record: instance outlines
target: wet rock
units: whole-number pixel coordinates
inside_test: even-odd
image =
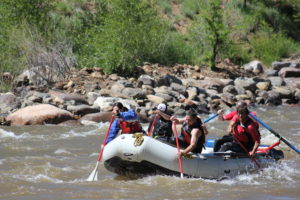
[[[70,120],[74,118],[73,114],[65,110],[60,109],[54,106],[47,104],[38,104],[40,105],[29,106],[21,109],[9,115],[5,120],[10,121],[11,125],[18,125],[16,126],[25,125],[35,125],[48,123],[49,124],[57,124],[67,120]]]
[[[72,105],[68,105],[67,108],[68,111],[76,115],[78,115],[82,116],[87,114],[92,113],[100,112],[100,108],[98,107],[94,107],[86,105],[78,105],[74,106]]]
[[[277,92],[273,90],[269,91],[268,90],[266,100],[266,104],[271,105],[281,105],[282,103],[280,96],[281,95]]]
[[[101,112],[97,113],[93,113],[85,115],[79,120],[81,124],[86,124],[86,121],[90,121],[99,123],[100,122],[108,122],[110,121],[112,116],[112,112]]]

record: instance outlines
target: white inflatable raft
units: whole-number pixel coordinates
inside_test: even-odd
[[[177,152],[176,146],[173,146],[147,136],[125,134],[119,136],[104,147],[103,160],[106,169],[117,174],[134,178],[159,174],[180,176]],[[268,166],[283,157],[283,151],[272,149],[267,153],[261,153],[256,155],[255,159],[259,163],[260,169],[246,154],[239,154],[232,152],[220,152],[214,153],[213,148],[214,140],[208,140],[201,154],[191,154],[190,158],[184,157],[182,159],[182,166],[184,177],[198,177],[210,179],[219,179],[225,177],[233,177],[239,174],[253,172]]]

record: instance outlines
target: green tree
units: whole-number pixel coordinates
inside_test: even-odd
[[[202,2],[200,13],[196,21],[196,22],[191,30],[192,37],[195,38],[191,41],[196,41],[196,44],[202,49],[195,55],[201,57],[206,61],[213,71],[217,71],[216,64],[218,58],[226,48],[229,44],[229,30],[225,26],[223,22],[223,15],[222,0],[210,0]]]

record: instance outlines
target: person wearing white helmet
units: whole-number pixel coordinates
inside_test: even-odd
[[[173,134],[172,127],[172,123],[170,120],[170,113],[167,108],[167,105],[164,103],[160,103],[162,104],[158,104],[153,110],[153,112],[155,115],[151,118],[148,129],[148,135],[152,134],[153,137],[160,140],[168,142],[172,136]]]

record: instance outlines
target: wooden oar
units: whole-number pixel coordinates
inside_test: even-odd
[[[103,154],[104,148],[105,147],[108,136],[108,134],[110,130],[112,124],[114,120],[114,116],[112,116],[109,126],[105,135],[105,137],[102,145],[101,146],[101,147],[98,159],[96,165],[95,169],[92,172],[88,178],[87,181],[97,181],[98,179],[98,167]]]
[[[183,177],[182,161],[180,154],[179,156],[180,150],[178,138],[178,134],[176,124],[176,122],[174,122],[174,131],[176,142],[176,144],[178,152],[178,158],[179,168],[181,176],[182,179]]]
[[[281,136],[276,132],[272,129],[266,124],[263,122],[257,117],[250,113],[249,116],[250,114],[250,118],[251,117],[261,124],[266,128],[273,134],[286,144],[295,151],[299,154],[300,154],[300,151],[294,146],[284,138]]]

